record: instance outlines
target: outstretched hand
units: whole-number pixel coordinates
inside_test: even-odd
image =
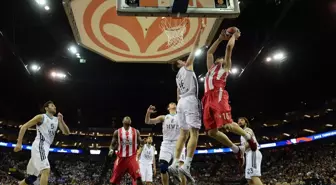
[[[224,29],[223,29],[220,34],[219,36],[219,40],[223,41],[224,40],[229,40],[230,36],[226,34],[226,30]]]

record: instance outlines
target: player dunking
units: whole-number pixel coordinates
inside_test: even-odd
[[[205,27],[202,24],[202,28],[198,31],[194,45],[190,55],[186,61],[179,60],[173,64],[173,69],[179,69],[178,73],[176,77],[178,99],[177,112],[178,123],[180,127],[180,134],[176,146],[175,154],[173,164],[169,168],[169,172],[173,175],[178,178],[178,174],[179,172],[185,175],[188,181],[191,181],[194,185],[195,181],[190,172],[190,168],[193,156],[196,149],[199,135],[199,130],[201,127],[201,105],[198,99],[198,83],[197,78],[193,69],[193,64],[195,57],[195,53],[199,45],[200,37],[201,33]],[[188,138],[190,132],[190,138],[187,145],[187,156],[185,162],[183,166],[179,168],[179,159],[184,146]]]
[[[247,143],[245,138],[241,136],[241,145],[246,148],[245,149],[246,158],[245,156],[246,163],[245,172],[245,177],[250,185],[261,185],[263,184],[260,179],[261,173],[261,166],[262,156],[261,152],[257,149],[256,151],[252,151]],[[256,138],[252,129],[248,127],[249,125],[248,119],[244,117],[242,117],[238,119],[238,123],[241,128],[252,136],[256,142],[257,142]]]
[[[155,177],[156,173],[155,153],[155,147],[153,146],[152,145],[153,140],[151,136],[148,136],[146,140],[146,144],[138,149],[138,157],[140,166],[140,170],[142,181],[147,185],[152,185],[153,183],[153,174]]]
[[[224,129],[244,137],[248,142],[253,152],[257,149],[257,145],[253,138],[250,134],[244,131],[237,123],[233,122],[231,115],[231,108],[229,104],[229,95],[225,89],[227,78],[231,69],[231,57],[233,48],[235,44],[235,40],[239,38],[241,34],[237,27],[234,34],[233,32],[232,36],[228,35],[225,30],[222,31],[219,37],[213,44],[210,48],[207,53],[207,65],[208,71],[206,75],[205,82],[205,92],[204,96],[202,100],[203,106],[203,121],[206,129],[209,136],[215,139],[221,143],[231,148],[232,150],[237,156],[241,164],[243,164],[243,150],[232,142],[223,132],[218,130],[224,128]],[[218,58],[214,61],[214,57],[213,55],[217,48],[220,43],[229,38],[229,40],[227,44],[225,56]]]
[[[156,112],[155,107],[151,105],[147,110],[145,121],[146,124],[155,124],[162,123],[163,140],[161,144],[159,158],[161,177],[161,181],[163,185],[169,185],[169,177],[167,172],[169,164],[174,158],[174,156],[176,145],[180,132],[179,126],[177,121],[176,110],[176,103],[171,102],[168,107],[169,114],[165,115],[161,115],[155,118],[150,118],[151,114]],[[179,159],[180,166],[182,166],[184,162],[185,158],[185,151],[182,151],[181,155]],[[186,180],[184,176],[180,174],[180,179],[176,179],[181,181],[180,185],[186,185]]]
[[[41,176],[40,181],[40,185],[47,185],[50,173],[50,165],[48,159],[49,149],[54,139],[58,126],[64,135],[69,135],[70,131],[63,119],[63,115],[60,113],[58,113],[58,117],[55,117],[56,111],[56,107],[52,101],[49,101],[44,104],[43,108],[46,114],[41,114],[36,116],[21,127],[20,130],[16,146],[14,149],[14,153],[22,150],[22,141],[24,136],[27,129],[36,125],[37,135],[32,145],[31,152],[31,157],[28,164],[27,169],[27,173],[28,177],[23,180],[19,182],[19,185],[29,185],[34,184],[40,174]]]
[[[123,126],[114,132],[112,140],[110,147],[109,156],[113,155],[115,150],[117,149],[117,159],[115,160],[114,167],[110,181],[113,185],[120,184],[120,181],[127,171],[132,178],[134,182],[138,185],[142,185],[141,175],[140,172],[139,165],[136,159],[137,155],[138,142],[141,146],[142,141],[140,136],[140,132],[131,126],[131,118],[127,116],[122,120]]]

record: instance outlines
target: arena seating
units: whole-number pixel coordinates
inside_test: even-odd
[[[306,184],[320,184],[329,185],[336,184],[336,150],[334,137],[329,139],[287,147],[262,150],[263,156],[262,171],[264,183],[273,185],[277,184],[289,184],[293,185]],[[90,160],[90,156],[85,156],[67,155],[51,153],[50,156],[52,168],[52,177],[50,180],[50,185],[65,185],[69,184],[74,185],[103,185],[107,184],[111,173],[112,163],[107,164],[107,171],[103,170],[106,161],[102,158],[99,160]],[[214,154],[210,155],[196,155],[192,171],[197,179],[199,185],[246,184],[243,172],[236,166],[237,162],[232,154]],[[8,169],[11,168],[17,169],[20,173],[25,173],[25,167],[28,161],[30,152],[25,151],[18,155],[14,154],[11,150],[7,149],[1,151],[0,156],[1,162],[0,184],[7,185],[17,184],[18,179],[12,178],[13,174],[8,175]],[[161,184],[159,174],[155,178],[155,184]],[[127,176],[122,184],[127,184],[132,183]]]

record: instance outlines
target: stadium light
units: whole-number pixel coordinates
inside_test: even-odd
[[[35,0],[37,4],[40,4],[38,5],[42,6],[46,5],[46,0]]]
[[[48,10],[49,12],[50,8],[49,6],[45,6],[44,8],[47,12]]]
[[[57,79],[65,79],[66,78],[66,74],[62,72],[58,72],[52,71],[50,74],[52,78]]]
[[[239,71],[239,69],[235,67],[233,68],[232,68],[230,72],[233,74],[237,74]]]
[[[201,49],[197,49],[195,52],[195,56],[198,56],[202,54],[202,50]]]
[[[266,62],[269,62],[273,59],[271,57],[267,57],[266,60]]]
[[[32,64],[30,67],[30,69],[34,72],[36,72],[40,70],[41,68],[42,67],[36,64]]]
[[[275,60],[279,60],[277,61],[282,60],[285,58],[284,53],[280,52],[279,53],[275,53],[273,56],[274,61]]]
[[[77,54],[78,52],[77,53],[77,48],[75,46],[71,46],[67,49],[73,54]]]
[[[202,82],[204,82],[204,77],[201,77],[200,80]]]

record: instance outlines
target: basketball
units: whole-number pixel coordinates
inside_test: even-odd
[[[231,36],[238,31],[240,30],[236,27],[230,27],[226,29],[226,34],[230,36]]]

